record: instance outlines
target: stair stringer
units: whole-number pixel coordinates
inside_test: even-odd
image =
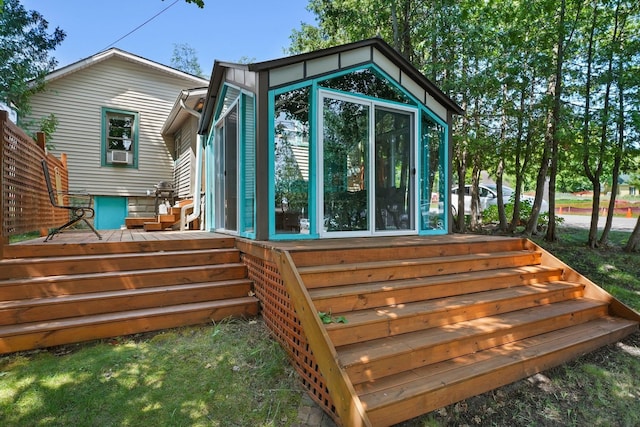
[[[349,427],[372,427],[363,406],[345,370],[339,365],[337,353],[322,323],[304,284],[288,251],[282,251],[275,251],[274,256],[284,283],[299,320],[306,335],[320,372],[327,382],[329,394],[332,400],[340,422]]]
[[[584,297],[609,303],[609,313],[613,316],[640,322],[640,314],[626,305],[595,283],[575,270],[555,256],[532,241],[527,238],[526,247],[538,251],[542,254],[541,259],[541,265],[545,266],[562,268],[564,270],[565,280],[583,285],[584,287]]]

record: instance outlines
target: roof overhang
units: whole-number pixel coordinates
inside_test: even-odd
[[[169,115],[165,121],[160,133],[164,136],[172,135],[180,128],[189,117],[194,116],[199,119],[204,105],[204,102],[207,91],[207,87],[203,87],[185,90],[182,90],[176,100]]]
[[[228,69],[233,68],[258,73],[268,71],[301,63],[366,47],[375,49],[421,87],[432,98],[453,114],[464,114],[464,110],[418,70],[407,60],[388,44],[380,38],[369,39],[310,52],[252,64],[237,64],[215,60],[205,101],[205,109],[200,120],[199,133],[204,135],[208,132],[210,123],[213,115],[217,97]]]
[[[53,71],[45,76],[45,81],[50,82],[59,79],[68,75],[112,58],[117,58],[143,66],[164,74],[174,77],[193,81],[193,87],[205,86],[208,84],[208,80],[176,69],[147,59],[116,48],[111,48],[66,66]]]

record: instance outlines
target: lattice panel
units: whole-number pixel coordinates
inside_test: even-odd
[[[2,186],[1,190],[2,204],[2,236],[8,236],[56,226],[68,221],[68,211],[61,209],[54,209],[50,203],[40,162],[45,156],[44,151],[28,136],[20,129],[8,120],[1,120],[0,125],[2,136],[2,162]],[[68,172],[61,161],[52,156],[46,156],[50,171],[53,177],[55,168],[60,172],[63,190],[68,190]]]
[[[327,413],[337,420],[337,415],[326,385],[312,352],[309,347],[308,342],[291,302],[277,267],[275,264],[244,253],[243,260],[248,269],[249,278],[254,281],[256,296],[262,302],[261,315],[275,337],[287,351],[292,359],[294,367],[301,377],[303,383],[308,390],[311,397],[324,408]]]

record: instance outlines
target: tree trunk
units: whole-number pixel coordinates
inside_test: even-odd
[[[614,162],[612,173],[612,180],[611,193],[605,226],[599,240],[600,245],[605,244],[608,239],[608,235],[611,229],[616,200],[619,184],[618,179],[619,179],[624,143],[624,79],[621,77],[623,72],[623,62],[621,58],[618,63],[617,78],[619,107],[617,125],[618,134],[617,143],[615,147]],[[623,35],[625,19],[620,24],[619,15],[619,9],[620,3],[616,8],[614,29],[613,34],[613,43],[614,47]],[[609,80],[607,84],[606,99],[607,106],[611,84],[614,78],[613,71],[613,52],[611,52],[609,58],[609,65],[608,72]],[[606,132],[603,127],[603,137],[606,137]],[[605,111],[605,117],[609,116]]]
[[[640,249],[640,217],[639,215],[637,222],[631,235],[630,236],[628,241],[623,250],[629,253],[634,251]]]

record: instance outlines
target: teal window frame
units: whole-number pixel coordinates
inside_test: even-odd
[[[309,127],[310,131],[309,140],[310,159],[309,182],[309,217],[311,227],[308,234],[292,233],[276,233],[275,208],[269,208],[269,240],[290,240],[319,239],[320,235],[316,221],[318,181],[317,176],[317,102],[319,89],[358,98],[369,100],[383,101],[385,104],[403,106],[411,105],[417,109],[416,119],[418,128],[416,137],[418,149],[422,145],[418,142],[423,136],[422,116],[424,112],[429,118],[442,127],[439,154],[442,160],[439,164],[445,165],[444,172],[440,184],[440,189],[444,185],[444,190],[449,186],[447,169],[449,164],[449,127],[446,122],[432,111],[421,101],[408,91],[387,73],[375,64],[368,63],[319,77],[269,90],[268,96],[269,174],[268,201],[275,199],[275,100],[277,96],[290,91],[310,86],[309,107]],[[405,95],[412,102],[406,103],[347,92],[321,86],[323,81],[363,69],[373,69]],[[448,199],[443,200],[444,218],[444,226],[442,230],[425,227],[423,222],[418,216],[418,235],[439,235],[448,233],[449,212]],[[416,165],[419,170],[419,177],[428,167],[428,156],[416,152]],[[418,199],[416,203],[420,206],[423,202],[420,198],[423,191],[418,191]]]
[[[306,81],[269,91],[268,100],[268,115],[269,119],[268,123],[269,145],[268,153],[269,180],[268,195],[269,205],[271,205],[271,201],[275,200],[275,103],[275,97],[284,93],[306,87],[311,87],[309,99],[309,129],[315,129],[317,105],[316,107],[317,91],[318,87],[313,80]],[[308,215],[310,219],[314,218],[317,205],[317,197],[316,178],[317,172],[316,149],[316,137],[315,132],[311,131],[309,137],[309,181],[308,204]],[[318,239],[320,236],[316,228],[315,221],[311,220],[311,226],[308,234],[298,233],[276,233],[276,214],[275,209],[270,206],[268,214],[269,220],[269,240],[301,240]]]
[[[239,191],[240,204],[238,214],[238,232],[241,237],[255,239],[256,235],[256,188],[257,178],[255,174],[256,166],[256,154],[257,150],[256,141],[256,108],[255,97],[252,93],[242,90],[239,96],[239,115],[240,119],[239,128],[239,152],[240,162]],[[247,207],[245,197],[250,190],[253,200],[251,211],[253,215],[247,216]],[[248,165],[248,152],[251,147],[253,151],[253,164]],[[249,128],[249,120],[252,124],[252,129]],[[254,179],[250,182],[251,174]]]
[[[102,107],[101,112],[101,166],[105,167],[122,168],[130,168],[137,169],[139,162],[139,113],[133,111],[118,109],[107,107]],[[107,161],[107,157],[110,150],[108,147],[109,133],[108,117],[110,114],[117,115],[124,115],[131,116],[135,119],[132,128],[131,143],[133,147],[130,151],[133,157],[133,160],[131,164],[112,163]]]
[[[237,229],[234,234],[255,240],[256,234],[257,211],[256,200],[256,179],[249,183],[247,172],[250,168],[246,168],[247,156],[247,150],[251,144],[253,148],[253,159],[254,165],[252,169],[255,173],[256,149],[256,107],[255,94],[225,82],[223,86],[215,108],[215,114],[212,122],[214,125],[206,138],[205,145],[209,154],[205,157],[206,177],[207,183],[206,188],[215,190],[206,192],[205,197],[207,216],[212,219],[208,222],[209,231],[215,231],[217,220],[215,216],[216,209],[215,204],[217,199],[215,195],[217,170],[215,170],[216,164],[214,160],[217,123],[226,113],[228,109],[237,102],[238,114],[238,172],[238,198],[240,199],[237,211]],[[250,189],[252,185],[253,202],[251,218],[247,218],[246,206],[244,202],[244,197]],[[252,118],[252,129],[248,128],[249,114]],[[229,93],[233,94],[233,98],[227,98]]]

